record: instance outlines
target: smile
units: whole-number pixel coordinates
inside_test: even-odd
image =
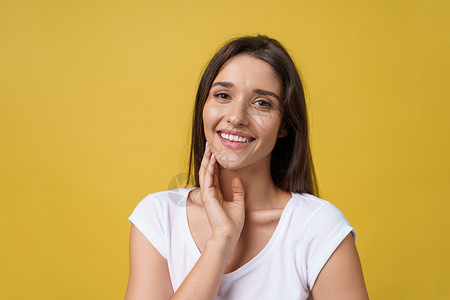
[[[236,135],[227,134],[222,132],[219,133],[221,137],[230,141],[238,142],[242,142],[247,143],[251,141],[251,139],[249,138],[243,137]]]
[[[224,146],[230,149],[237,150],[242,149],[251,144],[251,143],[256,139],[244,133],[241,134],[238,132],[225,129],[225,132],[221,131],[217,131],[218,137],[219,135],[220,140]]]

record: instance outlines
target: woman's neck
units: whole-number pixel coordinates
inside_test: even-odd
[[[283,208],[292,195],[276,186],[272,179],[270,171],[270,164],[262,168],[259,166],[252,166],[237,170],[231,170],[220,167],[220,186],[225,201],[231,201],[232,199],[231,180],[236,177],[240,178],[241,181],[245,190],[245,198],[246,210],[254,210],[280,208]]]

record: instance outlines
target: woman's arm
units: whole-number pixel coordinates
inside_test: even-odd
[[[212,233],[201,256],[172,299],[183,299],[212,300],[216,298],[224,271],[226,264],[233,253],[241,232],[243,228],[245,216],[244,189],[239,179],[235,178],[231,182],[232,187],[233,199],[229,202],[224,200],[219,185],[219,173],[215,156],[207,144],[199,173],[201,201],[206,212]]]
[[[224,272],[225,266],[229,256],[227,248],[228,248],[226,241],[217,241],[209,240],[204,251],[199,259],[176,293],[171,299],[197,299],[201,300],[205,299],[216,299],[222,277]]]
[[[130,272],[128,285],[125,300],[156,299],[215,299],[226,264],[232,250],[226,240],[209,240],[201,256],[174,296],[171,283],[167,262],[138,229],[132,223],[130,238]]]
[[[229,202],[224,200],[220,191],[215,157],[207,146],[199,174],[202,204],[207,214],[212,231],[212,236],[208,241],[204,250],[199,259],[174,295],[171,283],[167,262],[136,227],[132,224],[130,243],[130,277],[125,300],[152,299],[178,299],[212,300],[216,298],[225,267],[234,250],[243,227],[245,215],[244,190],[239,179],[232,179],[233,200]]]
[[[130,238],[130,268],[128,285],[125,300],[156,299],[168,299],[173,295],[173,291],[170,279],[168,267],[166,259],[158,252],[141,232],[132,223],[131,227]]]
[[[334,252],[320,272],[312,289],[313,300],[338,300],[342,299],[349,300],[364,300],[369,299],[365,286],[361,264],[359,258],[352,234],[349,234],[341,243]]]
[[[130,237],[130,267],[129,280],[125,300],[156,299],[215,299],[225,267],[227,259],[232,252],[227,241],[209,240],[201,256],[174,296],[171,283],[167,262],[138,229],[132,223]]]

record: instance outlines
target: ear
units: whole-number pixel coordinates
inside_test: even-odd
[[[280,127],[280,128],[278,132],[278,138],[282,138],[287,136],[288,134],[288,129],[286,125],[286,124],[283,123]]]

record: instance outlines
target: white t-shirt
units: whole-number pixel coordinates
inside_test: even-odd
[[[233,272],[223,275],[217,298],[221,300],[230,299],[307,299],[318,275],[324,265],[337,247],[348,234],[352,231],[356,242],[356,233],[342,213],[332,204],[309,194],[293,194],[284,209],[278,224],[271,238],[265,248],[250,261]],[[128,220],[136,226],[167,261],[171,280],[174,291],[178,289],[199,258],[201,254],[189,230],[186,211],[187,196],[191,189],[179,189],[151,194],[144,198],[137,206]]]

